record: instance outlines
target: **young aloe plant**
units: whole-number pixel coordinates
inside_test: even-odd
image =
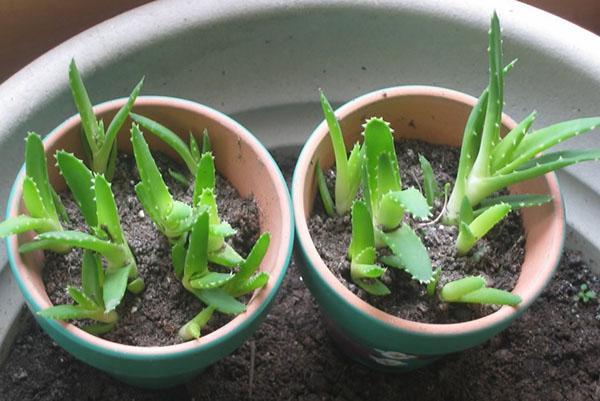
[[[53,306],[38,312],[38,316],[59,320],[68,320],[89,319],[97,322],[82,328],[87,331],[94,334],[102,334],[111,330],[115,325],[118,319],[118,315],[115,309],[120,302],[124,294],[127,281],[127,269],[119,269],[115,275],[106,275],[98,255],[92,251],[84,250],[81,275],[82,288],[68,287],[67,292],[75,303]]]
[[[342,215],[348,212],[351,208],[357,193],[361,179],[361,147],[357,142],[348,156],[339,123],[331,106],[324,93],[321,90],[320,94],[321,104],[333,146],[336,166],[335,197],[335,208],[328,189],[319,162],[316,166],[316,175],[318,186],[326,211],[329,216],[334,216],[334,210],[338,215]]]
[[[394,141],[389,124],[380,118],[372,118],[367,120],[364,126],[363,161],[364,178],[365,184],[363,189],[366,201],[371,213],[375,234],[376,245],[387,245],[392,251],[394,255],[382,257],[382,262],[389,266],[406,270],[414,279],[425,283],[431,280],[433,272],[431,262],[427,250],[418,236],[411,227],[403,223],[403,219],[406,212],[419,219],[426,219],[430,214],[430,208],[426,198],[414,187],[402,190],[398,163],[394,146]]]
[[[6,220],[0,223],[0,237],[19,234],[31,230],[40,233],[63,230],[60,219],[67,220],[66,212],[59,197],[49,182],[46,158],[42,141],[39,135],[30,132],[26,138],[25,161],[26,174],[23,183],[23,199],[29,215],[23,214]],[[64,244],[55,244],[52,250],[59,252],[67,252],[70,248]]]
[[[542,129],[528,133],[535,117],[534,113],[529,115],[503,138],[500,137],[500,125],[502,116],[504,76],[512,65],[502,68],[502,47],[499,20],[494,12],[489,33],[489,83],[472,110],[465,127],[457,177],[447,208],[446,221],[458,225],[460,210],[465,195],[473,208],[495,192],[513,184],[580,162],[600,159],[600,150],[595,149],[558,151],[537,157],[540,153],[563,141],[596,128],[600,123],[600,117],[584,118],[558,123]],[[509,197],[502,200],[515,208],[528,203]]]
[[[440,292],[440,298],[445,302],[455,302],[500,305],[509,305],[514,306],[520,303],[521,299],[519,296],[503,290],[486,287],[486,282],[484,278],[479,276],[470,276],[452,282],[446,283]]]
[[[190,173],[195,176],[197,172],[197,166],[203,153],[211,152],[211,143],[206,128],[203,133],[202,152],[193,134],[189,131],[189,146],[176,134],[168,128],[157,122],[147,117],[133,113],[129,113],[130,117],[138,124],[149,132],[156,136],[168,145],[179,155],[186,165]]]
[[[110,182],[114,173],[117,153],[117,148],[116,137],[126,120],[140,91],[143,84],[144,78],[135,86],[127,101],[117,113],[105,131],[103,120],[97,120],[94,114],[92,105],[74,60],[72,60],[69,69],[69,82],[73,98],[81,118],[81,124],[83,129],[82,144],[92,170],[97,173],[104,174]]]
[[[238,266],[244,259],[229,245],[225,242],[225,238],[235,234],[235,230],[227,223],[221,221],[218,212],[215,191],[216,179],[215,175],[214,158],[210,152],[203,153],[196,164],[195,171],[195,178],[192,206],[180,201],[173,199],[151,154],[148,146],[138,126],[134,124],[132,128],[132,140],[134,153],[141,179],[135,188],[138,198],[144,209],[160,231],[166,236],[173,241],[173,252],[181,254],[182,237],[190,230],[200,212],[207,211],[209,216],[209,260],[214,263],[230,267]]]
[[[19,250],[25,252],[41,249],[53,249],[57,246],[65,246],[81,248],[99,253],[104,257],[107,263],[106,281],[118,280],[123,288],[127,287],[132,293],[138,293],[144,289],[144,282],[138,275],[136,261],[129,247],[122,229],[115,201],[109,183],[102,174],[95,175],[85,166],[83,162],[72,154],[59,150],[56,154],[57,164],[79,207],[89,229],[90,233],[63,230],[43,233],[36,236],[33,241],[22,245]],[[118,303],[106,305],[110,312]]]
[[[174,260],[174,267],[176,276],[181,279],[184,287],[208,306],[179,330],[179,336],[186,340],[200,337],[201,328],[208,322],[214,311],[218,311],[226,314],[238,314],[246,310],[246,306],[235,298],[251,292],[267,284],[269,277],[268,273],[264,272],[255,273],[265,255],[269,244],[269,234],[265,233],[259,238],[245,261],[242,261],[237,272],[222,273],[209,270],[210,214],[206,209],[201,212],[193,226],[189,235],[189,243],[184,258]]]

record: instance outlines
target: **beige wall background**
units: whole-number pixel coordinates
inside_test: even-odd
[[[90,27],[121,13],[151,1],[152,0],[0,0],[0,83],[42,54],[69,38]],[[600,35],[600,0],[523,0],[525,2],[560,16]]]

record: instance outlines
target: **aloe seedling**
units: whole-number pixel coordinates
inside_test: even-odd
[[[520,303],[521,299],[519,296],[504,290],[486,287],[486,282],[484,278],[479,276],[471,276],[450,282],[445,284],[440,292],[440,298],[445,302],[475,303],[479,304],[502,305],[509,305],[514,306]]]
[[[100,259],[97,254],[88,250],[84,250],[81,274],[82,288],[68,287],[66,291],[75,303],[53,306],[38,312],[38,316],[59,320],[66,320],[89,319],[97,322],[86,326],[83,329],[94,334],[102,334],[112,330],[118,319],[118,315],[115,309],[120,302],[124,294],[127,282],[127,270],[119,269],[116,275],[105,275]]]
[[[116,137],[126,120],[140,91],[143,84],[144,78],[135,86],[127,101],[117,113],[105,131],[103,121],[96,119],[91,102],[74,60],[72,60],[69,69],[69,82],[73,98],[81,118],[81,123],[83,131],[82,140],[82,144],[92,170],[97,173],[104,174],[110,182],[112,178],[116,164],[117,148]]]
[[[147,117],[134,113],[130,113],[130,117],[143,128],[163,141],[173,149],[178,154],[185,164],[191,174],[195,176],[197,172],[197,165],[199,162],[202,154],[211,151],[211,143],[206,128],[203,133],[202,144],[202,152],[193,134],[189,131],[189,146],[176,134],[171,130],[163,125]]]
[[[367,120],[364,126],[363,160],[364,178],[365,184],[363,189],[366,201],[371,213],[375,233],[376,245],[387,245],[392,251],[394,255],[383,257],[382,262],[389,266],[406,270],[413,278],[421,282],[430,282],[433,273],[430,259],[426,249],[421,240],[411,227],[403,223],[403,219],[406,212],[417,218],[424,219],[430,215],[430,208],[426,198],[414,187],[402,190],[398,163],[392,133],[388,123],[380,118],[372,118]]]
[[[107,263],[106,280],[123,280],[124,285],[133,293],[137,293],[143,290],[144,284],[138,273],[135,259],[130,249],[121,226],[116,204],[109,184],[103,175],[98,174],[94,175],[84,164],[81,160],[71,154],[64,151],[57,151],[56,156],[58,166],[77,203],[89,229],[90,233],[68,230],[40,233],[31,242],[21,245],[20,252],[28,252],[40,249],[53,249],[57,246],[65,246],[81,248],[99,253],[104,257]],[[128,277],[132,281],[127,283]]]
[[[318,186],[327,213],[332,217],[334,208],[338,215],[342,215],[348,212],[351,208],[357,193],[361,179],[361,147],[357,142],[348,156],[346,148],[339,123],[331,106],[324,93],[321,90],[320,95],[321,104],[333,146],[336,168],[335,193],[335,208],[321,170],[319,163],[317,163],[316,170]]]
[[[25,161],[25,177],[23,181],[23,198],[28,214],[23,214],[6,220],[0,223],[0,237],[19,234],[31,230],[40,233],[63,230],[60,219],[67,220],[67,216],[63,205],[58,195],[49,183],[46,158],[42,141],[39,135],[30,132],[26,138]],[[58,252],[66,252],[69,248],[63,244],[57,244],[51,249]]]
[[[513,184],[580,162],[600,159],[600,149],[558,151],[537,157],[540,153],[563,141],[596,128],[600,123],[600,117],[578,119],[559,123],[528,133],[535,117],[535,113],[530,114],[503,138],[499,135],[504,98],[503,97],[504,75],[511,66],[502,69],[502,51],[499,20],[494,12],[489,33],[489,83],[472,110],[465,127],[457,177],[448,205],[446,220],[458,225],[462,201],[465,195],[473,208],[495,192]],[[519,202],[505,197],[504,202],[519,206]]]
[[[265,233],[259,238],[249,254],[247,259],[241,262],[238,272],[221,273],[209,270],[210,215],[206,209],[200,213],[189,234],[189,243],[185,252],[185,257],[174,261],[175,274],[181,279],[184,287],[208,306],[179,330],[179,335],[186,340],[200,337],[201,328],[208,322],[214,311],[218,311],[226,314],[238,314],[246,310],[246,305],[235,299],[267,284],[269,276],[266,272],[255,273],[265,255],[269,244],[269,234]]]

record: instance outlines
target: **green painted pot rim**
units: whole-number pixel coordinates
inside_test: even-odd
[[[546,252],[546,262],[534,278],[530,286],[519,286],[512,291],[521,296],[522,302],[516,307],[504,306],[492,313],[479,319],[459,323],[441,324],[423,323],[400,318],[377,309],[361,299],[344,286],[329,269],[319,255],[309,232],[306,217],[308,215],[304,200],[308,176],[314,188],[314,156],[317,146],[328,137],[328,128],[325,119],[318,124],[303,147],[294,171],[292,186],[292,199],[294,211],[297,243],[307,262],[306,268],[320,281],[317,285],[325,286],[325,291],[332,292],[337,300],[343,302],[356,313],[376,324],[401,332],[421,335],[443,337],[472,334],[485,331],[489,327],[506,324],[521,314],[541,293],[552,277],[560,261],[566,233],[564,205],[556,175],[551,172],[543,176],[553,197],[552,205],[557,229],[554,238],[555,247]],[[370,104],[400,97],[418,96],[439,97],[473,106],[477,99],[469,95],[450,89],[431,86],[411,85],[390,87],[373,91],[356,98],[342,105],[335,113],[338,120],[342,121],[345,117]],[[503,113],[502,124],[510,129],[516,125],[515,121]]]
[[[243,126],[228,116],[207,106],[189,100],[164,96],[139,96],[135,105],[151,105],[181,108],[202,113],[222,123],[233,130],[259,154],[270,176],[274,178],[283,214],[281,218],[283,241],[284,246],[277,250],[277,266],[270,272],[278,272],[261,292],[253,296],[249,303],[248,311],[237,316],[224,326],[198,339],[174,345],[145,347],[126,345],[106,340],[88,333],[71,324],[48,319],[47,322],[52,329],[60,333],[70,341],[84,348],[107,356],[138,361],[158,361],[178,358],[198,353],[224,344],[246,328],[259,317],[270,303],[280,286],[285,275],[292,254],[294,239],[294,223],[290,197],[286,182],[279,168],[269,152],[258,139]],[[22,261],[18,252],[17,236],[10,236],[5,239],[7,254],[11,270],[30,309],[35,314],[41,309],[39,296],[32,293],[30,284],[22,275],[18,266]],[[20,199],[21,187],[25,172],[24,163],[12,186],[5,214],[6,218],[16,215]],[[75,114],[50,132],[43,140],[46,148],[66,131],[66,129],[80,122],[79,114]],[[93,108],[97,114],[117,108],[126,102],[128,98],[120,98],[101,103]]]

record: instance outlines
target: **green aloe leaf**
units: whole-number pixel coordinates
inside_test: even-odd
[[[232,268],[240,265],[244,260],[228,243],[224,243],[222,247],[218,250],[209,252],[208,256],[208,260],[213,263],[223,266]]]
[[[20,215],[8,219],[0,223],[0,237],[5,237],[11,235],[19,234],[28,231],[33,230],[37,232],[44,232],[56,229],[56,227],[53,220],[44,218],[35,218],[24,215]]]
[[[209,225],[209,235],[225,237],[229,237],[236,234],[237,231],[228,223],[220,223],[222,224]]]
[[[94,303],[104,309],[104,304],[102,291],[102,287],[104,283],[104,271],[102,267],[101,261],[97,254],[88,250],[84,250],[83,256],[81,278],[82,276],[82,285],[83,291],[88,297],[94,301]]]
[[[442,269],[439,266],[434,272],[432,278],[428,284],[427,285],[426,289],[428,296],[432,296],[435,294],[441,273]]]
[[[352,236],[348,251],[350,259],[353,260],[367,248],[374,248],[375,244],[374,233],[371,216],[364,201],[355,201],[353,205],[351,214],[352,218]]]
[[[169,175],[177,182],[185,188],[187,188],[189,184],[189,183],[185,175],[181,173],[170,168],[168,170]]]
[[[215,173],[214,158],[211,153],[203,153],[199,161],[197,167],[193,197],[193,205],[196,206],[200,201],[201,196],[204,190],[208,189],[214,192],[215,188],[216,178]]]
[[[123,267],[116,269],[107,271],[105,275],[105,279],[103,287],[103,298],[106,312],[109,312],[115,309],[120,303],[126,291],[129,273],[129,267]]]
[[[81,160],[76,158],[73,154],[60,150],[55,155],[60,171],[73,195],[78,206],[88,226],[93,228],[98,226],[96,207],[95,193],[93,187],[93,174],[84,164]]]
[[[206,128],[203,130],[202,141],[202,153],[212,152],[212,147],[209,134],[208,135],[208,131]]]
[[[247,307],[221,288],[213,288],[215,289],[195,290],[192,292],[204,303],[215,308],[217,310],[222,313],[235,315],[244,312]]]
[[[189,146],[190,152],[192,155],[197,164],[200,161],[202,154],[193,133],[189,130]]]
[[[137,166],[143,185],[148,188],[144,192],[150,199],[153,205],[152,209],[156,209],[161,216],[165,216],[170,213],[173,206],[173,200],[156,164],[152,156],[147,143],[137,125],[133,124],[131,131],[131,139]]]
[[[430,216],[430,207],[427,200],[420,191],[413,187],[410,187],[405,190],[387,193],[384,197],[389,197],[399,204],[402,208],[417,218],[424,219]]]
[[[187,340],[196,339],[201,336],[201,330],[208,322],[212,316],[214,312],[215,308],[209,305],[200,312],[191,320],[181,327],[178,333],[183,340]]]
[[[30,177],[26,176],[23,181],[23,199],[30,216],[34,218],[52,218],[46,210],[40,193],[34,181]]]
[[[89,310],[77,305],[70,305],[59,305],[50,307],[45,309],[38,312],[38,315],[44,317],[57,320],[64,320],[64,321],[76,319],[91,319],[95,318],[98,314],[98,310]]]
[[[54,207],[54,200],[52,194],[52,189],[49,182],[47,167],[47,161],[41,137],[33,132],[29,132],[26,139],[25,154],[26,176],[31,178],[35,183],[40,194],[42,200],[50,217],[54,220],[58,221],[58,215]]]
[[[403,225],[399,228],[389,233],[382,233],[382,238],[384,242],[393,252],[395,258],[382,258],[383,263],[396,268],[401,268],[411,275],[413,279],[423,283],[427,283],[432,279],[433,271],[431,261],[427,250],[418,236],[408,225]]]
[[[485,279],[480,276],[471,276],[450,282],[444,285],[440,293],[441,299],[447,302],[454,302],[458,301],[461,297],[468,293],[485,287],[486,283]]]
[[[98,224],[108,231],[113,241],[120,244],[126,244],[126,240],[121,226],[116,204],[114,198],[110,185],[103,175],[96,175],[94,181],[97,209]]]
[[[466,196],[463,199],[461,206],[460,212],[460,216],[461,228],[464,224],[468,225],[471,224],[474,219],[475,218],[473,209],[469,200]]]
[[[326,214],[330,217],[335,217],[335,206],[327,185],[323,172],[320,165],[320,162],[317,160],[315,167],[315,175],[319,192]]]
[[[53,199],[53,202],[60,219],[62,221],[68,222],[69,221],[69,217],[67,213],[66,209],[60,197],[52,187],[51,186],[51,191]]]
[[[267,252],[270,242],[270,233],[263,233],[258,239],[252,248],[246,259],[241,264],[239,270],[225,288],[228,292],[234,294],[239,293],[242,287],[258,269],[263,259]]]
[[[467,225],[466,223],[462,222],[459,230],[459,234],[455,244],[459,255],[465,255],[474,246],[476,241],[483,237],[486,234],[511,211],[511,206],[503,203],[492,206],[488,208]]]
[[[238,297],[246,294],[258,289],[263,288],[267,284],[270,277],[268,273],[264,272],[259,272],[251,277],[243,283],[237,288],[237,292],[232,294],[233,296]]]
[[[427,202],[430,207],[434,205],[434,202],[441,192],[433,171],[433,169],[430,163],[423,155],[419,155],[419,160],[423,178],[423,188]]]
[[[525,163],[532,160],[538,154],[551,147],[568,139],[594,129],[600,125],[600,117],[595,117],[572,120],[558,123],[531,133],[526,136],[515,149],[512,161],[498,170],[497,174],[506,174],[514,171]]]
[[[544,204],[552,201],[552,197],[548,195],[536,194],[513,194],[509,195],[505,195],[487,198],[482,201],[479,206],[480,208],[473,212],[476,217],[488,208],[495,205],[504,203],[510,205],[512,211],[521,208],[540,206]]]
[[[187,233],[186,233],[175,241],[171,249],[171,257],[174,269],[175,276],[179,279],[182,279],[184,271],[185,261],[187,251],[186,250],[185,245],[187,241]]]
[[[209,217],[206,212],[202,212],[198,217],[192,228],[189,238],[189,244],[185,260],[183,280],[188,283],[193,276],[201,276],[207,273],[208,269],[208,261],[207,257],[208,251],[209,223]]]
[[[98,151],[98,143],[104,139],[99,131],[98,124],[91,102],[78,70],[74,59],[72,59],[69,68],[69,82],[74,102],[81,118],[81,122],[86,139],[86,141],[90,148],[92,154],[96,154]]]
[[[521,299],[519,296],[507,291],[493,288],[480,288],[461,297],[460,302],[467,303],[487,304],[496,305],[507,305],[514,306],[520,303]]]
[[[229,273],[210,272],[201,277],[190,280],[190,284],[192,288],[199,289],[204,289],[217,288],[222,286],[231,280],[234,276],[233,274]]]
[[[130,117],[137,123],[171,147],[181,158],[185,163],[191,174],[196,174],[196,162],[185,142],[175,133],[166,127],[151,119],[134,113],[129,113]]]
[[[79,305],[85,309],[91,310],[100,309],[100,308],[95,302],[92,298],[88,297],[85,293],[78,289],[70,286],[66,289],[71,298]]]
[[[380,278],[385,272],[387,270],[377,265],[371,264],[365,264],[353,263],[352,266],[353,273],[353,277],[358,279],[367,278]]]

